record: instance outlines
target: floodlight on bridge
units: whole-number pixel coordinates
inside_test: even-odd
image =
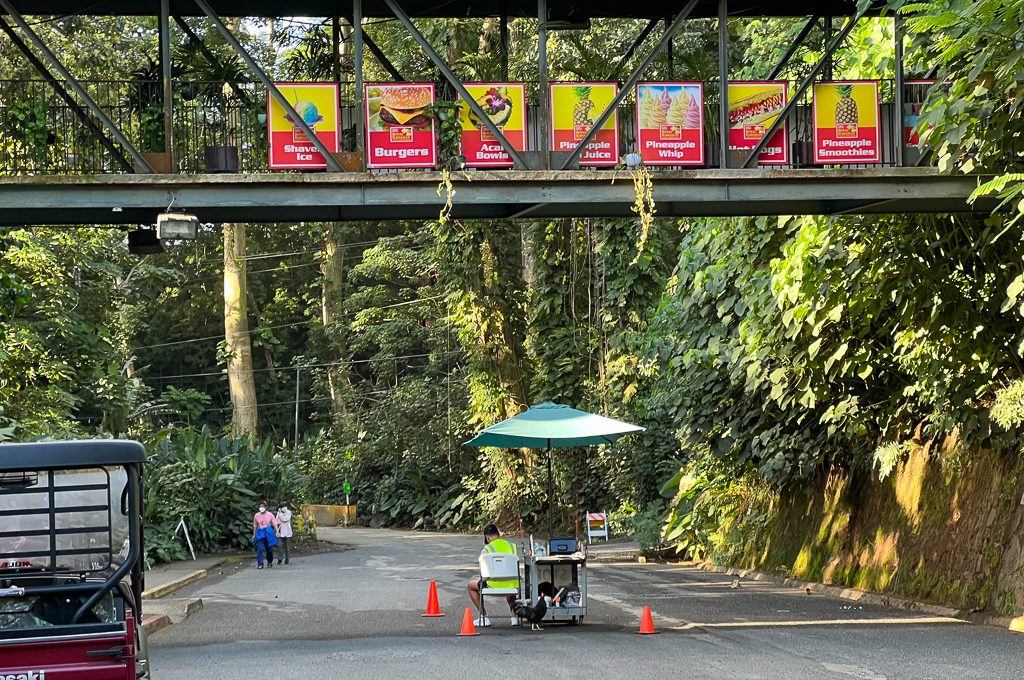
[[[156,226],[156,235],[159,240],[192,240],[197,237],[199,222],[198,218],[194,215],[186,213],[169,213],[158,214]]]

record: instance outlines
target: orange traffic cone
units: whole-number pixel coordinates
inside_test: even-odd
[[[476,630],[472,609],[467,607],[464,614],[461,630],[458,636],[478,636],[479,634]]]
[[[430,581],[428,596],[428,600],[426,612],[421,615],[423,617],[442,617],[446,615],[440,611],[435,579]]]
[[[644,606],[642,615],[640,628],[638,633],[643,635],[656,634],[657,632],[654,627],[651,611],[649,606]]]

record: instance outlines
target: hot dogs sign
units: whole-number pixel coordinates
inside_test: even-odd
[[[775,121],[787,103],[787,84],[783,82],[733,82],[728,85],[729,151],[743,153],[744,160],[758,144]],[[760,153],[758,163],[766,165],[789,163],[788,129],[785,122]]]

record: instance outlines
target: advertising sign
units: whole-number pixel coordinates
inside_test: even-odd
[[[747,152],[744,157],[749,157],[749,152],[754,149],[777,118],[788,102],[788,85],[784,82],[732,82],[728,84],[729,124],[729,149],[734,152]],[[789,164],[790,146],[788,136],[788,122],[784,122],[759,155],[758,163],[762,165]]]
[[[267,92],[267,114],[269,149],[269,169],[326,169],[326,160],[314,144],[277,101]],[[287,83],[275,83],[279,90],[302,118],[331,151],[337,153],[340,148],[339,86],[335,83]]]
[[[877,81],[837,81],[814,84],[813,96],[814,164],[827,164],[881,163],[880,125],[880,108]]]
[[[704,160],[703,117],[703,85],[699,83],[677,83],[638,83],[637,88],[637,129],[638,151],[646,165],[702,165]]]
[[[572,152],[589,131],[602,111],[614,100],[619,86],[615,83],[551,83],[550,87],[551,129],[551,151]],[[614,111],[580,156],[579,165],[585,167],[616,166],[619,161],[618,132],[618,112]]]
[[[434,168],[437,163],[437,148],[432,109],[435,99],[435,89],[433,83],[401,83],[397,84],[366,84],[364,93],[367,137],[366,143],[367,167],[372,169],[391,168]]]
[[[466,89],[517,151],[526,151],[526,120],[525,85],[513,83],[463,83]],[[461,147],[467,166],[480,168],[487,167],[511,168],[515,163],[467,104],[460,103],[460,120],[462,128]]]
[[[919,119],[921,108],[927,97],[931,87],[938,81],[932,80],[909,80],[904,82],[903,140],[905,145],[912,146],[919,146]]]

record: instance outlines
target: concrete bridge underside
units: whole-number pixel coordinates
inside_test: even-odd
[[[199,175],[23,176],[0,178],[0,225],[153,224],[158,213],[169,209],[192,212],[205,222],[271,222],[436,219],[445,199],[437,194],[442,175],[433,171],[392,174],[342,173]],[[966,199],[986,176],[946,176],[931,168],[823,169],[761,170],[699,170],[656,173],[653,178],[657,214],[662,217],[800,214],[990,212],[995,202],[983,200],[971,205]],[[629,217],[635,198],[633,183],[627,171],[539,171],[454,173],[454,218],[530,219],[560,217]]]

